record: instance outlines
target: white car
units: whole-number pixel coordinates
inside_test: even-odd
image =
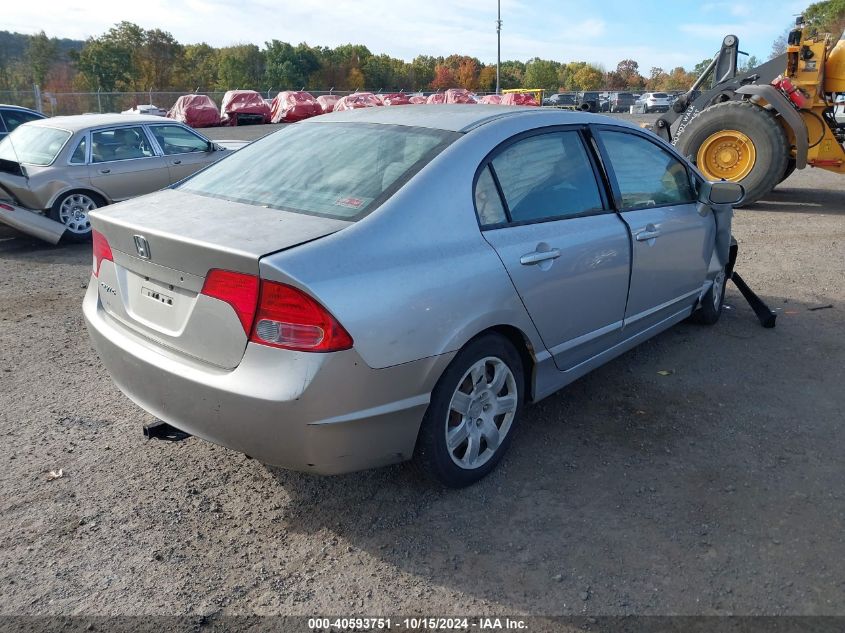
[[[671,100],[668,94],[663,92],[647,92],[640,97],[635,104],[635,112],[649,113],[654,112],[667,112],[671,104]]]
[[[136,115],[138,114],[165,117],[168,111],[160,108],[152,104],[148,104],[146,105],[137,105],[132,108],[121,112],[121,114]]]

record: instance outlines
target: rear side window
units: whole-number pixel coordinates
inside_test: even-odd
[[[72,155],[70,159],[70,163],[75,164],[85,164],[87,157],[87,139],[84,135],[79,142]]]
[[[533,136],[519,141],[510,146],[493,159],[492,165],[500,184],[513,222],[572,217],[604,210],[592,167],[578,131],[563,131]]]
[[[507,217],[489,167],[488,165],[480,174],[475,189],[475,202],[477,215],[481,226],[489,226],[503,223],[507,221]]]
[[[193,193],[255,205],[345,220],[357,220],[373,210],[403,183],[458,137],[457,133],[440,130],[393,125],[337,123],[296,123],[254,142],[194,176],[177,187]]]
[[[634,134],[601,130],[600,136],[613,170],[621,198],[620,210],[626,211],[639,208],[690,203],[696,201],[687,168],[679,159],[649,140]]]

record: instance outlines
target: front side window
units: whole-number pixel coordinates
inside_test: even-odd
[[[576,216],[604,210],[592,167],[578,131],[564,131],[533,136],[517,142],[510,146],[493,159],[492,165],[500,184],[513,222],[518,222]]]
[[[122,127],[96,131],[92,133],[92,162],[96,163],[150,157],[154,155],[152,148],[142,127]]]
[[[600,136],[611,164],[621,197],[620,210],[625,211],[639,208],[691,203],[696,200],[686,166],[677,158],[654,143],[638,135],[621,132],[602,130]]]
[[[39,125],[35,126],[23,126],[19,127],[0,142],[0,159],[34,165],[43,166],[51,164],[72,134],[69,131]]]
[[[180,126],[172,125],[157,125],[149,127],[165,155],[170,155],[197,152],[204,152],[208,151],[208,141],[205,139]]]
[[[373,210],[386,199],[395,188],[413,175],[460,135],[441,130],[396,125],[316,122],[291,125],[252,143],[183,182],[178,188],[192,193],[254,205],[345,220],[357,220]]]

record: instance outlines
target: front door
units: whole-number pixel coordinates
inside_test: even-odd
[[[605,129],[597,131],[611,178],[618,208],[631,233],[633,257],[629,296],[625,314],[625,337],[632,336],[692,308],[703,288],[715,238],[715,222],[709,207],[699,204],[687,166],[658,143],[635,132]]]
[[[208,141],[196,134],[179,125],[160,125],[156,124],[149,127],[167,161],[171,183],[176,183],[190,176],[215,160],[214,152],[208,150]]]
[[[476,205],[484,236],[500,256],[520,297],[559,369],[568,370],[612,346],[619,340],[623,320],[629,273],[629,240],[626,226],[616,214],[609,210],[597,183],[594,166],[587,152],[580,132],[576,129],[539,134],[521,139],[500,149],[480,175],[475,192]]]

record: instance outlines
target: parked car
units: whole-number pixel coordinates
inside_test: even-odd
[[[626,113],[630,111],[630,107],[634,104],[636,100],[632,93],[628,92],[613,92],[608,99],[608,111],[612,113]]]
[[[576,99],[576,106],[581,110],[587,112],[599,112],[600,100],[598,92],[578,92]]]
[[[11,105],[0,104],[0,139],[5,137],[20,125],[27,122],[46,118],[44,114],[24,107]]]
[[[69,241],[85,241],[91,237],[90,211],[102,206],[167,187],[228,154],[243,143],[233,143],[228,148],[207,139],[183,124],[156,116],[111,114],[93,114],[51,118],[33,121],[21,126],[0,142],[0,187],[13,196],[0,215],[0,221],[56,243],[64,235]],[[54,222],[48,222],[31,211],[44,212]]]
[[[668,112],[671,102],[668,93],[658,92],[648,92],[641,95],[635,102],[635,111],[643,113],[662,112]]]
[[[235,126],[270,123],[271,115],[271,105],[260,94],[252,90],[230,90],[225,93],[221,103],[221,124]]]
[[[160,108],[152,104],[148,104],[146,105],[136,105],[129,109],[122,111],[121,114],[134,115],[140,114],[163,117],[167,116],[168,112],[167,110]]]
[[[640,127],[582,113],[489,105],[444,105],[421,111],[410,108],[366,108],[309,119],[261,139],[173,188],[91,213],[94,235],[93,270],[83,308],[91,338],[113,380],[134,402],[174,427],[272,464],[317,473],[339,473],[417,458],[425,470],[448,486],[466,486],[487,474],[507,451],[525,403],[538,401],[605,362],[690,316],[712,325],[721,314],[725,283],[737,254],[730,235],[732,205],[743,196],[742,186],[730,182],[708,183],[674,148]]]
[[[552,106],[574,106],[576,102],[576,95],[573,93],[559,93],[550,96],[543,100],[543,105]]]
[[[181,95],[167,114],[167,117],[181,122],[193,128],[212,127],[220,125],[221,114],[214,102],[208,95],[195,94]]]

